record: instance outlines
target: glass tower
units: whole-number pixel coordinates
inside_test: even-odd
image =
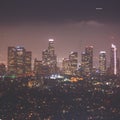
[[[115,45],[113,43],[111,46],[110,60],[110,70],[111,74],[112,74],[116,75],[117,73],[117,49]]]
[[[106,72],[106,52],[104,51],[100,51],[99,56],[99,70],[101,75],[104,75]]]

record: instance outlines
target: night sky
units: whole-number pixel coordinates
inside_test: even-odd
[[[99,50],[103,50],[107,51],[108,57],[109,62],[110,46],[112,42],[117,46],[118,50],[118,54],[120,57],[120,47],[119,49],[120,43],[120,5],[119,0],[1,0],[0,3],[0,62],[7,63],[7,50],[8,46],[24,46],[27,50],[32,51],[33,55],[33,59],[36,58],[41,59],[42,50],[46,49],[48,46],[48,39],[52,37],[55,41],[55,47],[58,58],[60,61],[63,57],[67,57],[71,51],[79,51],[79,57],[81,56],[81,52],[84,51],[85,47],[90,45],[94,46],[94,62],[97,66],[98,62]]]

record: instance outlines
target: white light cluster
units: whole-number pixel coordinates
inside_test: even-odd
[[[53,42],[55,40],[53,39],[49,39],[49,42]]]
[[[106,51],[100,51],[101,55],[103,53],[106,53]]]
[[[117,49],[115,45],[113,43],[111,46],[114,50],[114,73],[116,76],[117,72],[117,52],[116,54]]]

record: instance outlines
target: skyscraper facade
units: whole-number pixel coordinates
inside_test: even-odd
[[[49,39],[48,50],[50,56],[54,56],[55,54],[54,39]]]
[[[0,66],[0,76],[5,75],[6,71],[6,67],[5,64],[1,63]]]
[[[17,46],[16,49],[16,70],[18,71],[16,71],[18,75],[21,75],[25,73],[25,52],[26,52],[24,47]]]
[[[26,51],[25,56],[25,71],[26,73],[30,73],[32,69],[31,68],[32,64],[31,66],[32,62],[31,63],[32,59],[32,52],[30,51]]]
[[[106,73],[106,52],[104,51],[100,51],[99,56],[99,70],[101,75],[105,75]]]
[[[115,45],[113,43],[111,46],[110,59],[110,73],[116,75],[117,73],[117,49]]]
[[[39,70],[41,70],[42,62],[42,61],[35,59],[34,62],[34,71],[36,75],[39,75],[41,71]]]
[[[17,75],[22,75],[31,71],[31,61],[32,55],[31,55],[32,53],[31,52],[27,52],[24,47],[18,46],[16,47],[8,47],[8,72],[12,73],[11,72]]]
[[[49,41],[48,45],[48,49],[43,51],[42,54],[42,60],[44,65],[48,65],[50,69],[52,75],[53,72],[53,74],[56,73],[57,67],[57,57],[55,53],[54,40],[55,39],[49,39],[48,43]]]
[[[48,50],[47,49],[43,51],[42,54],[42,61],[44,65],[45,63],[45,65],[49,63],[49,61],[50,61],[48,56],[49,56]]]
[[[62,65],[62,69],[63,73],[67,75],[71,75],[70,66],[70,62],[69,58],[63,58]]]
[[[16,73],[16,48],[14,47],[8,47],[8,62],[7,60],[8,64],[7,62],[8,66],[8,71],[14,73]]]
[[[82,52],[81,59],[82,65],[81,63],[82,70],[82,74],[87,74],[91,71],[89,69],[88,58],[85,52]]]
[[[91,74],[93,69],[93,46],[89,46],[85,48],[85,52],[82,53],[82,58],[81,56],[82,60],[80,61],[82,61],[82,65],[83,73],[86,74]]]
[[[76,69],[77,71],[78,61],[78,52],[71,52],[69,56],[70,64],[70,70],[73,76],[74,73],[75,74]]]
[[[87,48],[86,46],[85,52],[87,56],[88,65],[90,73],[92,73],[93,65],[93,46],[88,46]]]

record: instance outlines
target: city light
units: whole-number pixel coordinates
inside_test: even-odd
[[[106,53],[106,51],[100,51],[100,53]]]
[[[55,40],[53,39],[49,39],[49,42],[53,42]]]
[[[117,72],[117,49],[115,45],[113,44],[110,46],[113,48],[114,56],[114,73],[116,76]]]

